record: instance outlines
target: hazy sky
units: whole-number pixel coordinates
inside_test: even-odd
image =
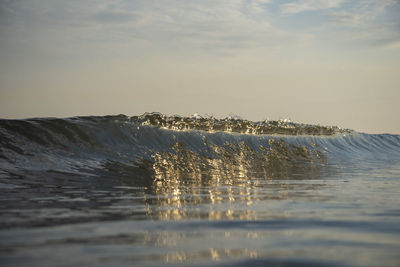
[[[297,122],[335,125],[371,133],[400,133],[400,2],[395,0],[301,0],[289,1],[267,0],[14,0],[0,0],[0,117],[7,118],[119,114],[136,115],[148,111],[157,111],[169,114],[189,115],[196,112],[223,118],[231,113],[253,120],[288,118]]]

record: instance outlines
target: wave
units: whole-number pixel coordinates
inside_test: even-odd
[[[168,116],[158,113],[146,113],[140,116],[129,117],[124,115],[77,117],[63,119],[43,118],[20,120],[0,120],[0,177],[7,177],[40,171],[47,171],[87,176],[105,176],[138,181],[144,184],[156,183],[160,185],[195,181],[202,182],[223,177],[227,180],[255,176],[271,179],[300,178],[314,178],[332,170],[330,166],[335,162],[345,163],[349,161],[362,160],[369,158],[389,160],[400,155],[400,137],[396,135],[372,135],[359,133],[337,127],[302,124],[285,121],[271,121],[255,122],[232,118],[219,119],[196,116],[192,117]]]

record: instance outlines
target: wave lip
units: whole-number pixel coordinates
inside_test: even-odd
[[[200,116],[184,117],[175,115],[173,116],[169,116],[159,113],[144,113],[143,115],[130,117],[132,121],[140,123],[142,125],[151,125],[173,130],[200,130],[210,132],[218,132],[216,131],[252,134],[266,134],[273,135],[277,134],[284,135],[301,135],[328,136],[345,133],[350,133],[353,131],[335,126],[325,126],[296,123],[285,120],[268,120],[257,122],[229,117],[222,119],[218,119],[211,116],[205,118]]]

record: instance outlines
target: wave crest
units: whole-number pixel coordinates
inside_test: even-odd
[[[324,136],[334,135],[340,133],[347,133],[351,132],[350,130],[341,128],[336,126],[325,126],[296,123],[285,120],[279,120],[277,121],[269,120],[257,122],[241,119],[230,116],[223,119],[217,119],[211,116],[206,118],[199,116],[186,117],[176,116],[169,116],[159,113],[146,113],[140,116],[135,116],[131,118],[133,121],[138,122],[142,125],[148,125],[157,126],[173,130],[200,130],[210,132],[222,131],[223,132],[230,132],[250,134],[270,134],[293,135],[326,135]]]

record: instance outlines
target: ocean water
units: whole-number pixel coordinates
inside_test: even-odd
[[[213,118],[168,116],[157,113],[149,113],[139,116],[76,117],[64,119],[44,118],[21,120],[0,120],[0,266],[9,266],[275,266],[400,266],[400,136],[386,134],[374,135],[333,127],[300,124],[287,121],[253,122],[235,118],[217,119]]]

